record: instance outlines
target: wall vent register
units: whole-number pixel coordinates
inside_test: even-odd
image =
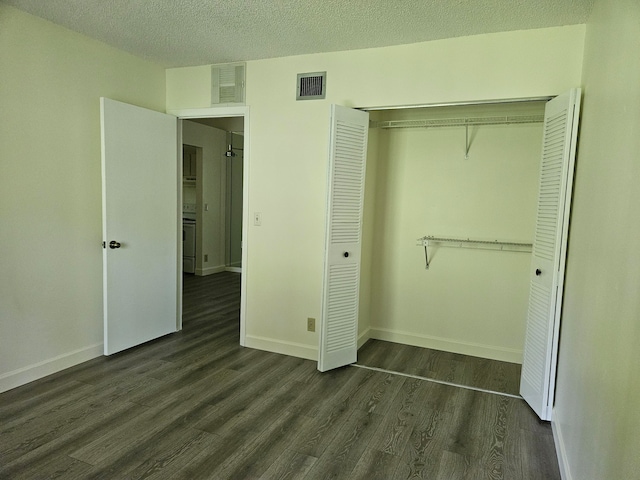
[[[297,93],[296,100],[324,99],[326,94],[326,72],[317,72],[313,73],[303,73],[297,75]]]
[[[211,104],[218,106],[223,105],[244,104],[245,98],[245,63],[234,63],[230,64],[224,64],[212,65],[211,70]]]

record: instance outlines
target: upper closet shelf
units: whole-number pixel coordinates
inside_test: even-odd
[[[370,121],[370,127],[387,129],[394,128],[419,128],[446,127],[461,126],[484,125],[502,125],[515,124],[538,123],[543,123],[544,119],[544,115],[515,115],[511,116],[470,117],[462,118],[421,119],[401,120]]]
[[[425,236],[417,239],[417,246],[424,246],[425,252],[425,257],[426,269],[429,269],[430,263],[428,252],[428,247],[433,246],[453,247],[462,248],[471,248],[493,250],[521,252],[531,252],[533,247],[532,243],[492,240],[487,240],[455,238],[446,237]]]

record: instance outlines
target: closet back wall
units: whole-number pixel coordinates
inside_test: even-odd
[[[376,184],[367,186],[375,189],[375,196],[371,267],[370,337],[379,339],[506,361],[521,363],[525,331],[530,253],[439,247],[430,248],[430,270],[425,269],[424,248],[416,246],[416,239],[426,235],[531,242],[534,230],[542,134],[542,124],[471,126],[472,140],[469,159],[465,159],[465,127],[379,129],[369,147],[375,154],[369,156],[370,161],[377,162]]]

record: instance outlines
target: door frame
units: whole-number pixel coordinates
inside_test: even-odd
[[[244,117],[243,196],[242,225],[242,263],[241,286],[240,317],[240,345],[245,347],[246,339],[246,320],[248,260],[248,250],[249,204],[248,200],[249,184],[249,169],[250,147],[249,143],[250,133],[250,106],[233,106],[168,110],[167,113],[175,116],[179,119],[178,135],[179,153],[178,151],[179,174],[181,175],[182,120],[205,118]],[[177,268],[178,284],[178,330],[182,329],[182,272],[179,264]],[[177,202],[182,206],[182,178],[177,178],[180,186]],[[182,222],[180,206],[180,217],[177,221]],[[179,241],[179,249],[182,243]]]

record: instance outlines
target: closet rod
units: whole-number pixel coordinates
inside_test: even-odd
[[[539,97],[516,98],[508,99],[498,99],[471,101],[449,102],[440,103],[420,104],[415,104],[392,106],[362,107],[356,107],[357,109],[365,111],[391,110],[441,107],[460,106],[493,105],[508,104],[532,102],[547,102],[556,97],[554,96],[541,96]]]
[[[513,115],[511,116],[470,117],[458,118],[426,119],[392,120],[376,121],[370,121],[370,128],[380,128],[384,129],[397,128],[425,128],[448,127],[462,126],[485,125],[506,125],[513,124],[544,123],[544,115]]]
[[[533,245],[529,243],[505,241],[477,240],[446,237],[424,236],[417,240],[419,246],[424,246],[425,250],[425,257],[426,269],[429,269],[430,264],[428,254],[428,247],[435,244],[446,247],[469,248],[496,250],[504,251],[531,252]]]

